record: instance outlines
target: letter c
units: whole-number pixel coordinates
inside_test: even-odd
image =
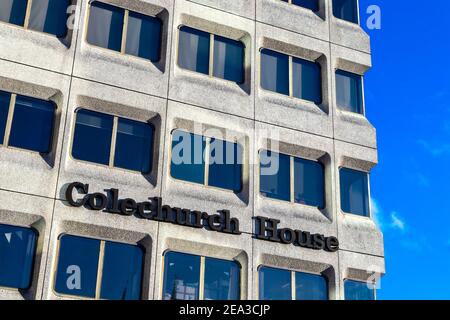
[[[84,198],[80,200],[75,200],[73,197],[73,190],[76,189],[79,194],[84,194],[85,196],[88,192],[89,188],[89,184],[83,184],[79,182],[73,182],[67,187],[65,195],[67,200],[71,206],[78,207],[79,207],[83,206],[86,202],[86,198]]]

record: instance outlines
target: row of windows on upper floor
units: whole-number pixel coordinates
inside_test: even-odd
[[[3,0],[0,4],[0,21],[4,21],[13,24],[34,30],[55,35],[59,37],[64,37],[67,32],[68,9],[73,0]],[[333,14],[336,18],[355,23],[359,23],[358,4],[358,0],[333,0]],[[134,12],[128,11],[132,21],[127,25],[133,31],[139,31],[140,27],[146,30],[146,25],[150,20],[146,17]],[[284,2],[302,7],[310,10],[317,13],[320,9],[319,0],[274,0]],[[113,13],[116,19],[123,19],[123,15],[128,10],[107,6],[99,1],[91,1],[91,8],[105,8]],[[101,11],[97,11],[93,14],[102,16]],[[103,18],[107,18],[103,12]],[[115,20],[111,16],[110,21]]]
[[[71,154],[73,159],[147,174],[151,173],[153,160],[154,128],[151,124],[84,109],[77,109],[74,129],[71,139]],[[244,158],[242,144],[198,135],[177,129],[172,132],[172,142],[170,172],[171,178],[228,190],[239,193],[242,188]],[[316,207],[321,209],[325,207],[325,189],[324,166],[321,162],[304,159],[263,149],[259,151],[260,165],[259,190],[262,195],[269,198]],[[49,153],[52,148],[52,141],[55,113],[55,106],[51,102],[0,91],[0,142],[3,146],[29,150],[41,153]],[[369,216],[369,185],[367,173],[340,167],[341,201],[342,212],[365,216]]]
[[[82,237],[62,233],[58,239],[56,266],[53,276],[53,289],[56,295],[94,299],[131,300],[141,299],[145,254],[145,249],[137,245],[114,242]],[[163,256],[162,299],[167,300],[241,300],[241,277],[242,267],[238,262],[171,251],[166,251]],[[38,234],[34,229],[0,224],[0,287],[19,289],[25,290],[31,286]],[[259,300],[329,300],[327,276],[320,274],[313,274],[280,269],[262,265],[258,267],[259,281]],[[375,300],[375,289],[373,284],[346,279],[344,283],[345,299],[352,300]]]
[[[136,56],[156,62],[160,60],[162,22],[157,18],[147,16],[97,1],[90,3],[90,11],[86,41],[93,45],[125,54]],[[179,31],[179,38],[177,63],[181,68],[238,83],[245,83],[245,45],[240,41],[230,39],[185,26],[180,26]],[[260,48],[261,64],[260,84],[263,89],[292,97],[298,98],[312,102],[318,105],[322,104],[322,88],[321,65],[314,61],[310,61],[264,48]],[[26,25],[31,28],[48,32],[52,32],[59,36],[64,33],[56,27],[65,20],[60,17],[64,12],[64,1],[41,1],[33,0],[29,15],[24,13],[19,17],[17,12],[27,7],[26,0],[12,2],[8,0],[0,6],[0,20],[22,25],[26,16],[30,20]],[[362,76],[342,70],[336,70],[336,98],[337,104],[340,109],[361,114],[364,113],[363,106],[363,99]],[[342,8],[347,8],[348,4],[335,0]],[[312,2],[289,0],[299,4]],[[45,2],[47,6],[40,4]]]

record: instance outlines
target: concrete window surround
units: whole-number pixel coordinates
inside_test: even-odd
[[[278,0],[101,0],[109,4],[147,15],[156,16],[162,20],[161,60],[156,63],[91,46],[86,41],[89,0],[75,0],[76,27],[63,39],[0,22],[0,90],[51,101],[57,106],[52,152],[47,156],[0,146],[0,223],[36,228],[39,234],[31,288],[23,291],[0,288],[0,298],[23,299],[67,299],[54,293],[58,237],[65,233],[109,241],[144,245],[145,255],[142,299],[161,299],[163,254],[167,250],[236,261],[241,265],[241,299],[258,299],[258,268],[263,265],[294,271],[324,275],[328,278],[329,299],[344,299],[344,280],[372,281],[385,272],[383,236],[372,218],[346,214],[340,210],[339,168],[344,167],[370,173],[378,161],[375,129],[365,116],[337,109],[334,70],[339,69],[363,76],[372,65],[369,38],[359,25],[338,19],[332,16],[332,0],[319,0],[319,13]],[[152,172],[148,175],[75,161],[70,156],[76,109],[80,107],[152,124],[155,129]],[[212,129],[242,144],[244,153],[243,190],[237,193],[181,182],[171,178],[169,170],[171,133],[175,128],[203,134]],[[181,226],[71,207],[65,199],[65,188],[74,181],[86,182],[94,192],[112,188],[120,189],[120,197],[143,201],[150,197],[161,197],[167,205],[212,213],[227,208],[240,222],[241,236],[216,233]],[[326,207],[321,209],[264,198],[259,193],[258,151],[268,149],[320,162],[324,165]],[[179,25],[186,25],[245,43],[245,83],[241,85],[183,70],[176,65]],[[259,85],[259,49],[264,47],[321,64],[323,102],[319,105],[262,91]],[[254,239],[252,218],[261,215],[281,220],[280,227],[290,227],[337,237],[340,243],[339,251],[330,253]]]
[[[156,64],[160,63],[161,55],[162,54],[158,54],[159,59],[148,59],[135,55],[128,53],[127,48],[128,43],[127,38],[128,34],[129,22],[131,15],[135,14],[135,12],[123,7],[111,6],[111,8],[117,8],[123,10],[123,15],[122,17],[123,21],[120,35],[121,39],[120,50],[114,50],[100,46],[96,44],[90,43],[88,39],[90,35],[89,30],[89,22],[92,18],[92,5],[97,3],[102,4],[110,5],[108,2],[100,1],[93,1],[89,6],[87,16],[85,36],[85,41],[89,43],[92,46],[97,48],[114,52],[129,56],[135,59],[140,59],[149,60]],[[144,17],[153,18],[163,24],[163,20],[159,17],[161,14],[160,12],[155,15],[145,15],[141,13]],[[157,43],[158,50],[161,50],[161,43]],[[160,38],[156,40],[161,40]]]
[[[201,149],[203,159],[204,173],[204,178],[202,183],[196,183],[204,186],[209,188],[213,188],[221,191],[239,193],[243,190],[242,183],[245,179],[244,174],[244,170],[248,167],[246,164],[242,163],[241,167],[240,182],[241,188],[236,190],[213,186],[211,182],[210,184],[211,176],[209,175],[210,167],[210,163],[209,156],[211,153],[211,143],[212,139],[217,139],[229,144],[234,144],[236,148],[242,149],[243,148],[239,141],[229,139],[225,139],[221,136],[206,136],[178,129],[174,129],[171,133],[172,137],[174,132],[184,132],[196,136],[204,141],[204,148]],[[173,174],[169,174],[172,178],[181,182],[190,183],[195,183],[195,182],[178,178],[176,178]],[[244,160],[239,158],[238,159],[239,153],[245,154],[241,150],[241,152],[236,151],[236,163],[232,164],[238,164]],[[169,161],[172,161],[172,147],[171,152],[169,157]],[[173,139],[171,142],[173,143]]]
[[[262,54],[262,50],[267,49],[287,56],[289,60],[289,93],[287,96],[292,99],[297,99],[301,100],[301,103],[311,108],[318,107],[328,114],[328,101],[323,102],[322,97],[327,95],[327,88],[324,88],[322,78],[327,79],[327,74],[323,70],[327,70],[327,64],[324,56],[317,53],[308,52],[307,50],[303,51],[302,48],[286,48],[285,44],[278,43],[276,40],[270,39],[265,39],[265,47],[260,48],[259,56]],[[299,98],[294,96],[294,90],[293,85],[294,81],[293,66],[293,59],[296,58],[314,63],[320,66],[321,82],[320,80],[321,102],[317,104],[312,101]],[[261,89],[267,92],[263,95],[269,95],[269,93],[286,96],[286,95],[265,89],[261,84],[261,71],[259,74],[258,82]],[[262,63],[260,60],[259,70],[262,70]],[[278,97],[278,101],[282,99],[282,97]],[[276,98],[273,98],[274,101]]]
[[[104,165],[110,168],[114,168],[116,170],[123,170],[131,172],[139,172],[138,170],[134,170],[128,169],[115,165],[115,158],[117,146],[118,132],[119,121],[123,119],[127,121],[133,121],[141,125],[146,125],[150,127],[152,132],[150,138],[153,140],[154,133],[154,127],[152,123],[152,118],[144,122],[121,117],[113,114],[99,113],[97,114],[108,116],[112,118],[111,138],[110,142],[109,159],[109,163]],[[81,159],[78,159],[73,156],[73,145],[75,132],[77,123],[75,118],[75,124],[73,125],[72,140],[72,145],[70,149],[70,154],[71,158],[75,161],[80,161],[97,165],[102,165],[102,164]],[[151,173],[152,163],[149,163],[150,171],[140,172],[145,175],[150,175]],[[89,112],[91,110],[84,108],[76,108],[75,113],[79,111],[84,110]],[[152,148],[151,153],[155,150]],[[151,144],[153,147],[153,142],[152,140]],[[78,148],[82,148],[82,146],[78,146]],[[150,158],[153,159],[153,157]]]

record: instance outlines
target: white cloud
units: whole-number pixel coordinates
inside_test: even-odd
[[[416,142],[420,145],[433,156],[439,156],[446,155],[450,154],[450,144],[448,143],[431,143],[422,139],[421,139]]]
[[[377,200],[371,197],[371,210],[373,219],[376,224],[382,231],[393,230],[398,230],[403,232],[406,231],[406,223],[404,219],[400,217],[400,216],[396,211],[392,211],[389,215],[385,213],[381,206],[379,204]]]
[[[371,198],[371,211],[373,219],[378,227],[381,229],[383,228],[382,216],[382,212],[380,207],[379,207],[377,199]]]
[[[390,219],[391,217],[391,221],[390,226],[394,229],[398,229],[402,231],[405,231],[405,222],[398,216],[397,212],[393,211],[395,212],[391,212]]]

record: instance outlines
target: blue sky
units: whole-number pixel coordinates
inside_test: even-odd
[[[445,13],[450,11],[450,1],[438,0],[432,7],[424,6],[422,1],[361,0],[361,23],[365,26],[368,15],[365,11],[369,5],[375,4],[381,7],[381,30],[366,30],[371,37],[373,67],[365,76],[366,113],[370,121],[377,129],[379,153],[379,164],[373,171],[371,177],[371,187],[374,211],[384,233],[387,275],[381,280],[381,288],[378,292],[378,299],[450,299],[450,208],[450,153],[450,38],[448,20]]]

